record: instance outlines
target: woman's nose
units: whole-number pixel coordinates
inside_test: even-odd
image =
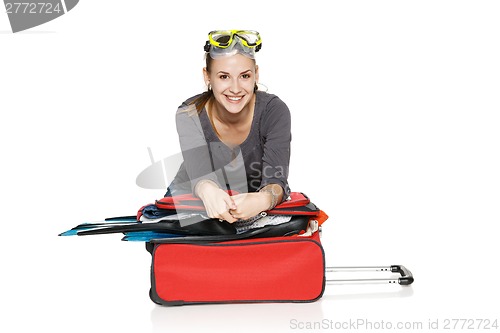
[[[239,81],[240,80],[234,79],[231,83],[230,92],[236,94],[240,92],[241,92],[241,87]]]

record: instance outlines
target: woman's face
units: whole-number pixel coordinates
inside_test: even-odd
[[[212,60],[211,67],[211,71],[209,74],[204,68],[204,75],[206,83],[210,83],[216,101],[220,107],[230,113],[236,114],[248,109],[254,93],[254,88],[258,78],[258,66],[255,65],[255,61],[247,57],[240,54],[222,57]]]

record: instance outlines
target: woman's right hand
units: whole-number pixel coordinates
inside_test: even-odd
[[[216,218],[224,220],[231,223],[232,223],[238,220],[229,213],[229,209],[236,209],[236,206],[233,200],[229,194],[218,187],[214,182],[210,181],[205,182],[201,183],[196,186],[196,194],[203,202],[207,213],[210,218]]]

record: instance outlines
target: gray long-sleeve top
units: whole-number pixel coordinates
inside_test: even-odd
[[[176,114],[176,124],[184,161],[169,187],[171,195],[186,193],[191,193],[198,182],[203,179],[209,179],[217,183],[221,188],[235,190],[241,193],[254,192],[269,184],[280,184],[284,190],[284,199],[289,196],[290,191],[287,179],[289,170],[291,133],[291,118],[289,109],[283,101],[276,96],[265,92],[257,91],[253,119],[249,134],[243,143],[235,147],[229,147],[220,140],[214,130],[209,119],[205,108],[198,114],[189,103],[199,96],[194,96],[183,103],[179,108]]]

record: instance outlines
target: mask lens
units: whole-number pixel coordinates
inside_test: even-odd
[[[260,41],[260,37],[258,33],[253,31],[240,31],[236,33],[236,35],[245,40],[249,46],[254,46],[258,45]]]
[[[230,31],[215,31],[211,33],[211,39],[216,42],[218,47],[225,47],[229,46],[232,40],[232,32]]]

